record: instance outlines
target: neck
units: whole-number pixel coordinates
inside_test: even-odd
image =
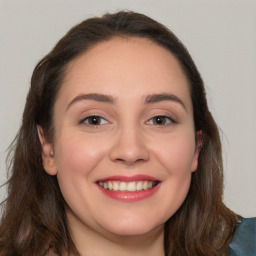
[[[89,227],[81,224],[77,223],[73,216],[68,216],[69,222],[70,230],[73,241],[81,256],[131,256],[129,255],[138,256],[144,255],[151,256],[164,256],[164,226],[158,227],[145,234],[139,235],[130,236],[124,235],[117,235],[109,232],[105,230],[96,231]]]

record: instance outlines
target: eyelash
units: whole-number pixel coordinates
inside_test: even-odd
[[[146,123],[150,125],[163,126],[165,126],[173,123],[174,124],[178,122],[172,118],[167,116],[161,115],[157,115],[159,116],[155,116],[147,121]],[[90,115],[92,116],[88,116],[80,121],[80,123],[85,123],[86,125],[96,127],[106,124],[108,121],[104,118],[100,116],[94,115]],[[161,121],[164,120],[164,123],[162,124],[160,124],[156,122]],[[97,121],[100,121],[100,123],[98,123],[97,125]],[[88,123],[91,121],[92,123]],[[95,121],[96,123],[93,123]]]

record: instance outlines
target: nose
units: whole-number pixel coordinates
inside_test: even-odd
[[[132,165],[139,162],[143,162],[148,160],[150,155],[148,149],[146,145],[146,140],[141,132],[137,129],[137,130],[130,127],[130,128],[123,129],[117,132],[116,136],[110,151],[109,156],[112,161],[123,163],[127,165]]]

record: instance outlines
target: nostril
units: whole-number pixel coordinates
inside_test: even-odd
[[[146,161],[146,160],[142,158],[136,159],[131,159],[133,158],[129,159],[125,158],[126,159],[118,158],[117,157],[116,161],[119,162],[123,163],[127,165],[133,165],[137,163]]]

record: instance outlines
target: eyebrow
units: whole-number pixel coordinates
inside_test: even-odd
[[[145,100],[145,103],[148,104],[152,104],[164,101],[170,101],[178,103],[187,111],[186,106],[182,100],[178,97],[175,95],[166,93],[162,93],[160,94],[156,94],[148,95]]]
[[[112,96],[108,95],[95,93],[90,93],[92,94],[81,94],[75,97],[68,105],[67,109],[72,105],[78,102],[86,100],[91,100],[99,102],[107,103],[112,104],[116,103],[116,101]],[[144,104],[152,104],[164,101],[170,101],[179,103],[185,110],[187,110],[185,105],[183,101],[178,97],[172,94],[164,93],[160,93],[162,94],[154,94],[146,96]]]
[[[105,103],[114,104],[115,102],[114,98],[112,96],[101,94],[95,93],[91,93],[93,94],[81,94],[74,98],[68,105],[67,109],[72,105],[80,101],[89,100],[98,101],[96,102],[101,102]]]

